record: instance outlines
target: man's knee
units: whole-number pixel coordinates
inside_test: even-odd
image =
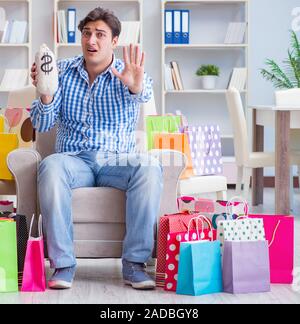
[[[65,163],[66,165],[65,157],[63,154],[55,153],[45,158],[40,164],[38,172],[38,179],[41,180],[41,178],[46,177],[50,180],[52,179],[56,179],[61,175],[65,173]]]

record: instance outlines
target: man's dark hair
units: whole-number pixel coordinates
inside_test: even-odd
[[[119,20],[114,14],[113,12],[107,9],[104,9],[100,7],[98,7],[89,12],[88,15],[82,20],[81,20],[78,26],[78,30],[79,29],[81,33],[86,24],[90,22],[94,22],[100,20],[104,21],[110,28],[112,32],[112,36],[113,38],[120,35],[121,31],[121,24]]]

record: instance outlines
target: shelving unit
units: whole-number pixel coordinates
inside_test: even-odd
[[[190,125],[213,124],[219,124],[221,129],[224,170],[224,174],[228,179],[228,183],[235,183],[236,179],[232,175],[236,169],[233,153],[233,136],[225,96],[232,69],[236,67],[248,67],[248,49],[249,29],[248,0],[162,0],[161,5],[161,11],[162,33],[161,37],[162,45],[161,73],[162,81],[162,114],[173,113],[178,109],[186,116]],[[190,44],[165,44],[165,28],[164,15],[165,9],[190,9]],[[220,67],[220,76],[215,90],[202,90],[200,80],[195,74],[197,69],[201,64],[214,64]],[[172,61],[177,61],[180,69],[184,90],[165,90],[164,82],[165,78],[165,65]],[[224,42],[229,22],[247,22],[244,44],[225,44]],[[245,107],[247,106],[248,96],[248,81],[245,90],[241,92]]]
[[[143,28],[142,24],[143,20],[143,13],[142,9],[143,5],[143,0],[104,0],[100,2],[96,0],[54,0],[54,40],[54,52],[57,58],[60,59],[70,57],[81,54],[80,33],[77,28],[79,21],[85,17],[87,13],[96,7],[99,6],[112,10],[121,21],[140,21],[140,29],[139,44],[142,49],[143,43]],[[66,10],[71,7],[76,9],[76,43],[57,43],[57,11],[61,9]],[[130,44],[119,44],[116,53],[117,57],[122,56],[121,48],[124,46]]]
[[[17,20],[27,20],[28,24],[28,33],[27,31],[28,38],[26,43],[18,44],[0,43],[0,56],[1,60],[0,73],[0,84],[3,77],[5,69],[9,68],[13,69],[16,68],[28,68],[28,75],[32,62],[32,57],[31,59],[32,51],[32,0],[0,0],[0,7],[4,8],[6,12],[6,19],[10,21],[14,19]],[[0,88],[0,107],[6,105],[7,95],[8,91]],[[29,84],[29,77],[27,81]]]

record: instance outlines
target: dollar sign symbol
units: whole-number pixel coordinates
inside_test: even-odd
[[[49,74],[53,69],[53,67],[50,68],[50,64],[52,63],[52,57],[47,53],[46,53],[42,56],[41,60],[43,61],[44,59],[44,63],[41,65],[41,69],[44,73],[49,75]]]

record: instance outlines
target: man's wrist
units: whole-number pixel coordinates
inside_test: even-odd
[[[141,93],[143,89],[144,88],[137,88],[139,89],[133,88],[128,88],[131,95],[137,95]]]
[[[51,104],[53,100],[53,96],[41,95],[41,98],[40,96],[42,104],[47,105]]]

